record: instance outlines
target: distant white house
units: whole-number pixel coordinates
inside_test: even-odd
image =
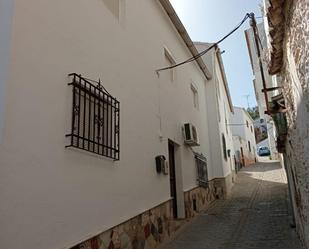
[[[262,118],[256,118],[258,119],[254,120],[254,125],[256,141],[258,143],[263,140],[266,139],[268,142],[267,141],[268,146],[266,147],[270,147],[269,144],[268,133],[267,124],[266,120]]]
[[[266,120],[262,118],[257,118],[259,119],[254,120],[254,127],[257,129],[262,133],[267,133],[267,125]]]
[[[243,167],[249,164],[246,158],[248,154],[247,144],[246,140],[241,137],[241,136],[236,135],[234,136],[233,137],[233,146],[235,150],[235,160],[236,164],[235,166],[237,171],[241,169]]]
[[[255,135],[254,126],[252,118],[244,108],[234,106],[234,114],[231,115],[230,122],[229,127],[230,125],[233,135],[234,147],[237,160],[244,166],[250,165],[256,161],[257,155],[257,149]]]

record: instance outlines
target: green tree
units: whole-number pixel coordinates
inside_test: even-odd
[[[249,108],[247,108],[247,111],[252,118],[254,120],[258,119],[260,117],[259,113],[258,108],[256,105],[255,107]]]

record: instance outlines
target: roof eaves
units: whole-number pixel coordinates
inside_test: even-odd
[[[174,9],[169,0],[159,0],[160,3],[169,17],[171,21],[177,30],[179,34],[183,40],[193,56],[199,55],[198,54],[198,52],[194,44],[184,26]],[[197,59],[196,60],[196,61],[199,67],[205,76],[207,80],[211,80],[212,76],[204,62],[201,57]]]
[[[233,114],[234,112],[234,110],[230,93],[227,80],[223,62],[219,46],[218,45],[214,43],[210,43],[198,41],[195,41],[194,44],[197,45],[201,45],[205,47],[207,49],[214,45],[216,45],[210,50],[213,51],[214,56],[218,56],[217,57],[219,64],[219,66],[222,77],[227,98],[229,103],[230,110]]]
[[[268,0],[268,5],[266,8],[267,18],[269,26],[270,45],[271,43],[270,52],[269,73],[272,75],[276,74],[280,72],[283,65],[283,44],[285,33],[285,13],[284,15],[285,6],[288,1],[286,0]]]

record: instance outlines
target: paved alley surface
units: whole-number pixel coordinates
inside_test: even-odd
[[[197,218],[176,236],[174,240],[162,247],[165,249],[258,249],[300,249],[302,248],[294,229],[290,228],[287,204],[287,192],[286,177],[284,171],[279,165],[279,163],[259,163],[259,164],[245,168],[238,174],[236,183],[233,188],[232,193],[229,199],[217,201],[208,211]]]

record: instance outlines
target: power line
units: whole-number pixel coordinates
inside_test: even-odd
[[[215,47],[231,35],[241,27],[246,20],[250,17],[251,17],[251,14],[247,13],[243,19],[237,26],[221,39],[212,45],[207,49],[188,59],[184,61],[171,66],[166,67],[156,70],[157,73],[161,71],[172,69],[174,68],[185,64],[194,61],[202,56]]]

